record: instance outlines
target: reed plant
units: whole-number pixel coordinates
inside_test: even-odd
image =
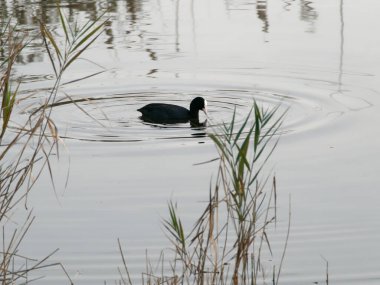
[[[273,254],[267,229],[276,222],[276,206],[277,194],[275,177],[264,171],[264,166],[278,144],[278,131],[280,127],[285,113],[278,115],[278,108],[270,109],[265,109],[254,102],[252,109],[243,122],[237,124],[235,112],[230,123],[225,123],[208,135],[216,146],[219,156],[219,165],[215,184],[210,188],[208,204],[193,226],[187,231],[178,214],[177,206],[173,201],[168,204],[169,218],[164,221],[165,230],[173,246],[174,257],[168,263],[170,268],[162,269],[158,273],[151,269],[144,273],[143,284],[267,284],[268,279],[273,284],[278,284],[282,265],[283,255],[277,268],[274,266],[270,268],[270,275],[264,264],[263,252]],[[127,267],[123,258],[128,278],[122,278],[124,284],[132,284]],[[164,268],[165,263],[161,261]]]
[[[51,156],[54,152],[59,158],[59,144],[60,140],[57,127],[51,117],[53,108],[51,108],[57,98],[63,75],[68,69],[99,36],[103,30],[104,24],[99,18],[95,21],[90,21],[80,28],[75,22],[72,26],[58,7],[60,22],[64,36],[63,45],[50,31],[46,24],[40,20],[38,37],[31,39],[8,20],[0,32],[1,49],[5,55],[0,64],[0,93],[1,99],[0,124],[1,128],[0,135],[0,223],[4,231],[5,225],[9,220],[12,209],[16,208],[22,201],[27,208],[26,198],[29,192],[35,185],[44,170],[48,171],[54,188],[53,173],[51,163]],[[15,79],[14,70],[17,58],[31,41],[42,41],[55,75],[55,80],[41,105],[24,120],[20,122],[19,114],[14,111],[16,104],[22,100],[28,100],[28,96],[19,98],[18,87],[22,83]],[[2,242],[3,248],[0,260],[0,283],[5,284],[25,283],[29,272],[45,266],[46,259],[37,261],[23,257],[18,253],[18,249],[31,225],[33,218],[29,215],[24,226],[17,228],[10,235],[3,233]],[[16,269],[14,265],[24,264]],[[29,259],[29,267],[25,265]]]

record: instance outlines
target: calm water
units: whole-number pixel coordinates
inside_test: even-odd
[[[167,127],[142,123],[136,109],[149,102],[175,102],[186,107],[194,96],[203,95],[209,102],[209,115],[212,123],[229,121],[236,106],[238,120],[242,121],[255,98],[262,105],[270,107],[280,105],[280,111],[289,108],[280,143],[270,162],[278,181],[280,223],[272,237],[275,259],[280,258],[288,217],[288,205],[291,198],[291,234],[282,275],[282,284],[325,284],[325,258],[329,263],[330,284],[380,284],[380,216],[379,212],[380,128],[380,71],[379,0],[348,1],[264,0],[203,0],[143,1],[127,0],[122,1],[61,1],[65,13],[83,22],[97,17],[107,8],[110,19],[105,32],[65,76],[65,82],[99,73],[84,80],[63,86],[62,90],[80,101],[81,106],[98,120],[99,124],[68,102],[54,108],[53,118],[65,142],[60,159],[54,167],[57,195],[53,191],[48,176],[41,179],[28,201],[37,219],[21,249],[24,255],[41,258],[57,248],[61,248],[51,261],[61,261],[76,284],[103,284],[104,280],[111,283],[118,278],[117,266],[121,265],[116,239],[121,238],[134,277],[138,278],[145,267],[146,248],[154,258],[168,243],[159,224],[166,215],[166,202],[172,198],[178,202],[183,218],[190,227],[207,198],[210,181],[217,171],[217,163],[193,165],[216,157],[216,152],[212,142],[205,136],[206,129],[194,129],[185,124]],[[53,82],[53,73],[41,43],[35,42],[19,59],[17,73],[22,79],[22,91],[38,104]],[[21,28],[27,28],[32,35],[38,23],[33,16],[43,17],[57,36],[61,34],[53,1],[0,1],[1,18],[13,14]],[[60,269],[45,271],[46,277],[38,283],[67,284],[67,280]],[[19,105],[20,117],[29,106]],[[68,171],[68,186],[64,187]]]

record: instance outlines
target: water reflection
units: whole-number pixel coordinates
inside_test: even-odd
[[[338,92],[342,92],[342,84],[343,68],[344,48],[344,25],[343,6],[343,0],[341,0],[340,3],[340,7],[339,11],[340,17],[340,48],[339,67],[338,86],[339,86],[338,91]]]
[[[284,6],[284,10],[289,11],[290,11],[291,6],[294,2],[296,0],[284,0],[285,5]]]
[[[178,121],[175,123],[170,122],[172,121],[164,122],[158,122],[154,120],[152,120],[148,117],[140,116],[139,119],[143,121],[144,124],[157,128],[162,128],[164,129],[169,128],[173,129],[177,128],[181,128],[180,129],[189,127],[193,130],[200,131],[200,130],[204,130],[208,127],[208,123],[207,119],[203,121],[197,120],[188,120]],[[192,137],[202,137],[206,136],[206,133],[202,132],[203,133],[199,133],[191,134]]]
[[[95,20],[106,11],[109,18],[105,28],[104,41],[108,49],[114,49],[118,43],[127,43],[127,48],[142,50],[146,52],[149,59],[156,62],[159,58],[159,42],[168,39],[176,52],[182,52],[182,48],[184,37],[181,33],[181,27],[183,19],[182,10],[188,7],[181,7],[190,4],[190,14],[192,29],[192,38],[194,50],[196,50],[196,37],[197,11],[193,0],[189,2],[177,0],[170,3],[174,18],[172,24],[173,29],[169,39],[163,30],[157,35],[150,27],[155,16],[166,27],[165,11],[161,11],[160,1],[148,3],[147,1],[131,0],[120,1],[116,0],[106,1],[95,0],[91,1],[75,1],[67,0],[59,2],[61,7],[72,23],[79,12],[85,19]],[[21,29],[38,30],[38,19],[42,19],[54,30],[56,25],[59,26],[59,16],[55,7],[56,1],[52,0],[33,2],[35,1],[12,1],[0,0],[0,29],[5,26],[4,20],[12,16],[18,24]],[[254,4],[251,0],[231,1],[226,0],[224,8],[226,11],[241,10],[251,10],[256,12],[256,16],[262,23],[262,33],[269,33],[270,21],[270,0],[257,0]],[[298,9],[300,20],[309,23],[307,32],[314,32],[316,22],[318,18],[318,13],[312,0],[284,0],[284,10],[289,11],[294,7]],[[19,57],[18,62],[23,64],[38,61],[42,61],[44,57],[41,51],[43,47],[36,45],[32,50],[28,50],[28,55]],[[152,15],[153,11],[158,11],[157,15]]]
[[[105,34],[106,34],[108,38],[105,42],[105,45],[106,43],[108,49],[112,49],[113,48],[114,40],[114,35],[112,27],[112,23],[111,21],[107,21],[107,23],[105,25]]]
[[[176,4],[175,13],[175,48],[176,52],[178,52],[180,51],[179,44],[179,10],[180,0],[177,0],[175,6]]]
[[[52,8],[56,6],[56,1],[52,0],[38,1],[39,2],[31,1],[12,1],[0,0],[0,14],[3,19],[14,17],[19,25],[24,25],[31,24],[38,25],[38,19],[42,19],[46,24],[51,24],[59,22],[59,18],[56,9]],[[116,6],[117,1],[107,1],[107,7],[103,7],[103,5],[98,5],[98,1],[73,1],[69,0],[67,1],[61,1],[60,6],[68,11],[69,20],[74,19],[78,12],[85,12],[88,19],[95,20],[105,8]]]
[[[157,59],[157,53],[150,48],[146,48],[145,50],[148,54],[150,58],[152,61],[156,61]]]
[[[127,12],[130,17],[130,20],[133,26],[134,25],[139,22],[139,16],[142,10],[142,1],[130,0],[126,0],[126,4]]]
[[[337,83],[337,90],[329,95],[337,103],[351,111],[356,111],[372,107],[374,104],[365,99],[357,96],[353,96],[349,91],[351,90],[343,90],[344,83],[343,85],[344,65],[344,55],[345,39],[344,34],[345,30],[344,11],[344,0],[340,0],[339,7],[339,11],[340,29],[339,33],[340,37],[339,56],[338,74]]]
[[[300,20],[309,23],[310,25],[306,31],[307,32],[314,33],[315,31],[315,24],[318,18],[318,14],[317,10],[312,6],[314,5],[313,1],[307,0],[299,0],[299,5],[300,9],[299,14],[300,16]],[[286,11],[291,11],[292,7],[294,7],[293,4],[295,4],[297,0],[283,0],[284,4],[283,9]]]
[[[158,72],[158,69],[155,68],[150,70],[148,71],[150,72],[146,73],[146,76],[152,78],[156,78],[155,74]]]
[[[260,20],[262,20],[263,24],[262,31],[268,34],[269,24],[267,13],[267,0],[258,0],[256,5],[257,15]]]
[[[301,7],[300,15],[300,19],[303,21],[310,23],[310,26],[307,32],[314,32],[315,30],[315,23],[318,17],[318,14],[316,10],[312,6],[312,1],[302,0],[300,0],[300,9]]]

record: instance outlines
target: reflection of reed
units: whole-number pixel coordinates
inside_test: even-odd
[[[289,11],[292,4],[295,0],[284,0],[285,5],[284,6],[284,10]]]
[[[115,45],[120,41],[120,37],[125,37],[126,33],[131,35],[126,36],[131,44],[137,44],[139,49],[147,52],[149,57],[153,61],[158,60],[158,56],[155,39],[151,36],[147,36],[147,31],[143,29],[151,23],[150,15],[146,13],[146,9],[149,3],[139,0],[126,0],[122,1],[118,0],[102,1],[98,0],[88,1],[69,1],[61,2],[62,10],[72,19],[75,14],[82,13],[84,19],[95,19],[101,15],[106,9],[111,14],[111,21],[106,25],[103,37],[107,37],[104,41],[109,49],[115,48]],[[28,1],[23,0],[15,1],[0,0],[0,13],[1,19],[5,19],[12,15],[21,27],[32,28],[38,29],[38,19],[42,19],[47,25],[55,25],[59,23],[59,18],[54,7],[55,7],[56,0],[35,1],[27,5]],[[232,10],[236,8],[237,10],[249,8],[256,12],[256,16],[262,23],[262,31],[269,34],[269,17],[268,0],[257,0],[255,3],[250,0],[233,1],[231,0],[224,0],[227,10]],[[174,49],[177,53],[181,51],[181,35],[180,25],[182,22],[180,12],[181,4],[190,3],[190,13],[192,24],[194,49],[196,50],[196,18],[194,4],[194,0],[185,1],[173,0],[174,12]],[[287,10],[295,7],[295,3],[300,4],[300,19],[311,23],[310,32],[314,31],[314,22],[318,18],[318,14],[313,5],[313,0],[299,0],[299,3],[294,0],[282,0],[284,4],[284,9]],[[27,58],[23,58],[22,61],[27,62],[38,60],[34,55]],[[117,24],[121,21],[117,18],[122,18],[125,22],[121,23],[118,30]],[[134,36],[138,37],[137,41],[133,42]],[[157,0],[158,6],[160,6],[160,0]]]
[[[316,10],[310,5],[313,4],[312,1],[302,0],[300,1],[301,9],[301,19],[306,21],[310,21],[315,20],[318,16]]]
[[[262,30],[263,32],[268,33],[269,25],[269,23],[267,15],[267,0],[258,0],[256,5],[256,9],[257,13],[259,19],[263,21],[263,25]]]
[[[180,0],[176,0],[175,15],[175,48],[176,52],[178,52],[180,51],[179,44],[179,4]]]
[[[57,9],[55,9],[57,1],[53,0],[35,1],[10,1],[0,0],[0,30],[2,30],[4,26],[10,18],[16,23],[19,30],[27,30],[29,34],[38,33],[39,27],[39,20],[50,27],[53,34],[55,33],[55,26],[60,25],[60,18]],[[77,2],[60,3],[62,9],[68,17],[69,21],[73,21],[78,12],[85,12],[88,20],[94,21],[103,13],[96,1]],[[44,56],[42,52],[38,52],[34,49],[39,47],[39,43],[30,42],[29,47],[35,51],[25,55],[25,52],[17,57],[17,62],[24,64],[32,62],[39,62],[44,60]],[[109,4],[118,2],[114,0],[109,2]]]
[[[105,26],[105,34],[106,34],[108,38],[105,42],[107,44],[108,48],[112,49],[114,41],[114,37],[112,27],[112,25],[110,21],[108,21]]]
[[[194,46],[194,50],[197,51],[197,47],[196,30],[195,14],[194,7],[194,0],[191,0],[191,6],[190,8],[191,12],[192,28],[192,37]]]
[[[309,22],[310,26],[307,31],[308,32],[314,32],[315,30],[315,23],[318,17],[318,13],[314,7],[311,5],[313,5],[313,1],[309,0],[300,0],[299,4],[300,6],[300,17],[301,21]],[[295,0],[283,0],[284,4],[283,9],[286,11],[290,11]]]
[[[128,15],[130,15],[131,22],[134,26],[136,24],[138,20],[139,20],[138,15],[141,11],[141,1],[131,0],[126,0],[126,4]]]
[[[74,16],[80,13],[84,13],[84,19],[95,20],[106,11],[112,15],[109,22],[105,25],[104,42],[110,50],[115,48],[115,38],[120,37],[120,32],[115,29],[113,18],[120,16],[124,17],[127,25],[123,24],[122,32],[123,36],[133,31],[139,38],[139,43],[143,45],[143,49],[148,53],[149,58],[153,61],[157,60],[157,54],[154,50],[153,44],[147,40],[144,32],[141,28],[144,18],[143,12],[144,2],[139,0],[131,0],[119,1],[115,0],[103,1],[95,0],[93,1],[78,1],[60,2],[61,9],[67,15],[70,22],[73,22]],[[17,1],[12,1],[0,0],[0,30],[10,16],[17,23],[20,29],[26,28],[29,31],[38,30],[40,20],[49,26],[53,26],[52,30],[54,33],[54,26],[59,25],[60,19],[55,8],[57,1],[53,0],[37,1],[30,3],[24,0]],[[43,53],[35,52],[26,56],[20,55],[16,61],[23,63],[42,61],[44,58]],[[125,27],[128,27],[126,32]]]
[[[142,1],[136,0],[126,0],[126,4],[127,12],[130,17],[131,25],[133,30],[138,31],[138,36],[141,40],[144,45],[145,36],[144,31],[140,29],[138,24],[142,20],[141,15],[143,11]],[[146,43],[145,44],[150,47],[148,47],[144,49],[148,54],[149,58],[153,61],[157,61],[157,53],[153,50],[152,45],[148,42]]]
[[[157,59],[157,53],[150,48],[146,48],[145,50],[148,54],[150,58],[152,61],[156,61]]]
[[[337,89],[336,91],[330,94],[330,96],[334,101],[343,106],[350,111],[358,111],[369,108],[373,107],[373,103],[372,103],[363,97],[360,97],[349,92],[347,92],[348,90],[343,89],[343,79],[344,71],[343,73],[344,61],[344,46],[345,42],[344,33],[345,28],[344,13],[344,0],[340,0],[339,9],[340,31],[339,62],[338,68]]]
[[[318,14],[316,10],[311,6],[313,3],[312,1],[304,0],[300,0],[300,9],[301,7],[300,16],[301,20],[308,22],[311,24],[310,29],[307,31],[312,32],[314,32],[314,25],[315,21],[318,17]]]
[[[343,8],[343,0],[340,0],[340,22],[341,26],[340,33],[340,51],[339,70],[339,75],[338,80],[339,92],[341,92],[342,86],[343,67],[344,46],[344,27]]]

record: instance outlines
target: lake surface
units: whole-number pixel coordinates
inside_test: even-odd
[[[279,144],[269,163],[278,183],[278,226],[271,238],[276,260],[280,258],[288,222],[289,200],[291,200],[291,232],[281,277],[281,284],[325,284],[326,259],[329,263],[330,284],[380,284],[380,215],[379,211],[380,129],[380,37],[378,31],[380,2],[376,0],[347,1],[265,0],[176,0],[170,1],[154,0],[138,1],[117,1],[62,1],[63,12],[82,23],[100,16],[106,8],[109,19],[104,33],[66,74],[63,81],[68,82],[96,74],[83,80],[62,86],[60,97],[68,103],[53,107],[53,118],[64,141],[60,158],[54,165],[56,194],[52,188],[48,173],[40,179],[27,201],[36,219],[20,249],[24,255],[41,258],[57,248],[61,249],[50,260],[62,262],[75,284],[97,284],[112,283],[120,277],[116,268],[122,264],[116,238],[121,240],[132,275],[138,279],[145,266],[146,249],[154,259],[169,244],[161,227],[161,219],[167,217],[167,201],[172,199],[178,202],[182,217],[190,228],[208,198],[209,185],[217,171],[217,162],[195,165],[217,157],[214,145],[206,135],[208,128],[192,128],[187,124],[160,126],[144,123],[139,118],[138,108],[150,102],[173,102],[186,107],[192,98],[203,95],[208,101],[210,123],[229,122],[236,106],[238,123],[244,119],[254,100],[264,107],[280,106],[280,112],[289,109],[285,119]],[[22,93],[38,104],[46,95],[46,89],[52,86],[55,79],[42,43],[36,42],[25,50],[17,65],[17,74],[22,80]],[[0,11],[3,17],[14,15],[20,29],[28,29],[32,35],[38,25],[37,17],[43,18],[56,36],[63,35],[53,1],[0,1]],[[61,269],[47,269],[38,284],[69,284]],[[82,102],[77,103],[97,120],[92,119],[64,98],[64,92]],[[20,117],[27,107],[20,104]]]

